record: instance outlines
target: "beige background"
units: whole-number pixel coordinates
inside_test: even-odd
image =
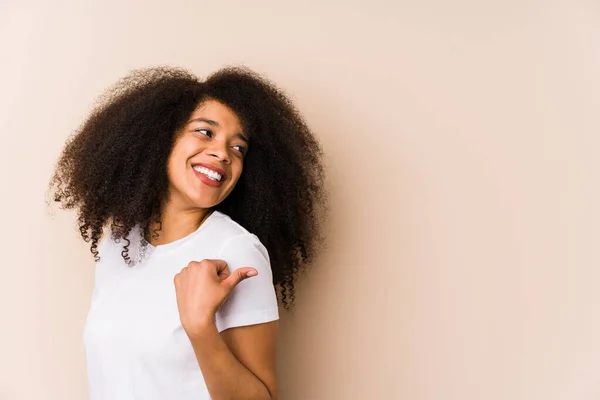
[[[100,91],[133,68],[161,64],[183,65],[202,76],[228,63],[243,63],[269,76],[292,94],[322,142],[326,152],[332,211],[328,250],[299,285],[296,314],[283,313],[278,369],[282,400],[381,399],[435,400],[500,399],[588,400],[600,398],[600,238],[598,137],[600,97],[600,7],[597,1],[468,0],[277,1],[24,1],[0,0],[0,131],[3,225],[0,240],[0,399],[84,400],[87,387],[81,332],[91,293],[93,264],[86,245],[78,238],[71,215],[59,211],[53,218],[44,205],[44,189],[64,140],[82,120]]]

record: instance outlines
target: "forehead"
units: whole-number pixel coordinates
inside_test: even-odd
[[[239,118],[233,110],[224,104],[216,100],[209,99],[200,103],[191,115],[189,119],[190,121],[198,118],[206,118],[217,122],[222,127],[228,129],[232,129],[237,131],[241,131],[242,124]]]

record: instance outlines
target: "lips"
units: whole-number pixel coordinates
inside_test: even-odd
[[[222,183],[227,180],[228,177],[224,170],[210,164],[204,163],[193,163],[192,166],[196,172],[195,167],[203,167],[209,170],[217,173],[221,175],[221,179],[219,181],[215,181],[215,182]]]

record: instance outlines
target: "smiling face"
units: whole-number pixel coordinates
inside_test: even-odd
[[[242,173],[244,156],[248,149],[248,136],[243,131],[239,118],[230,108],[215,100],[209,99],[200,104],[191,115],[183,128],[176,135],[177,139],[168,161],[168,172],[170,196],[172,204],[184,209],[207,209],[215,206],[224,200],[232,191]]]

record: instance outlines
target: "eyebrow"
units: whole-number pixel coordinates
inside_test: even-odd
[[[204,122],[212,126],[218,127],[220,126],[218,122],[216,121],[200,117],[190,120],[189,123],[196,122]],[[249,141],[248,139],[243,133],[239,132],[233,136],[237,137],[242,140],[243,140],[247,145]]]

